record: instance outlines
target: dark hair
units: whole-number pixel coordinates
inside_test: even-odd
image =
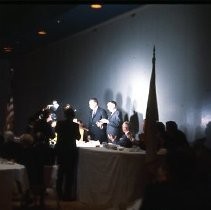
[[[158,131],[163,132],[165,132],[165,126],[163,122],[158,121],[155,123],[155,127],[156,127]]]
[[[174,121],[167,121],[166,124],[166,128],[168,129],[177,130],[178,128],[177,123]]]
[[[97,103],[98,105],[98,101],[97,98],[93,97],[94,98],[90,98],[89,101],[91,100]]]
[[[50,111],[46,109],[44,111],[43,110],[41,115],[42,119],[47,119],[50,115]]]
[[[117,105],[116,101],[110,100],[112,101],[107,102],[110,103],[111,103],[115,105],[116,107]]]
[[[67,107],[69,108],[64,109],[64,114],[65,118],[69,119],[73,119],[75,116],[75,112],[73,108],[71,107]]]

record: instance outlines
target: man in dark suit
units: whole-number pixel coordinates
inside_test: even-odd
[[[124,134],[119,139],[114,137],[111,135],[109,136],[109,140],[114,144],[122,146],[127,148],[131,148],[133,145],[133,141],[134,143],[135,139],[131,131],[130,130],[130,123],[128,121],[124,121],[126,122],[123,122],[122,126],[122,130]]]
[[[122,115],[121,111],[117,109],[117,103],[114,101],[110,101],[107,103],[107,107],[111,114],[110,115],[108,118],[109,119],[103,119],[99,122],[104,123],[108,124],[107,125],[107,130],[106,130],[108,138],[120,138],[121,136],[121,131],[122,119]]]
[[[106,129],[106,124],[98,122],[103,118],[107,119],[107,114],[105,110],[98,105],[98,101],[96,98],[92,98],[89,100],[90,116],[89,114],[88,128],[89,130],[88,135],[91,140],[98,140],[101,142],[99,143],[106,142],[107,142]]]

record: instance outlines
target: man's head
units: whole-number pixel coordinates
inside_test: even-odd
[[[97,98],[91,98],[89,101],[89,108],[92,110],[96,109],[98,106],[98,102]]]
[[[107,109],[111,112],[113,113],[116,109],[117,104],[116,103],[115,101],[109,101],[107,104]]]
[[[130,123],[128,121],[124,121],[126,122],[123,122],[122,126],[122,130],[125,134],[126,133],[130,131]]]
[[[69,107],[64,109],[64,115],[66,119],[74,119],[75,117],[75,112],[73,108],[72,107],[72,106]]]
[[[172,132],[177,131],[178,127],[176,122],[174,121],[167,121],[166,124],[166,131],[168,132]]]
[[[52,107],[55,112],[58,108],[59,106],[59,105],[57,101],[55,100],[53,100],[52,104],[53,106]]]

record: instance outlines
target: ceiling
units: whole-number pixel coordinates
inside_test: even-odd
[[[140,4],[104,4],[102,8],[97,10],[91,9],[89,4],[72,4],[68,3],[44,4],[11,3],[11,4],[0,3],[0,58],[12,58],[29,52],[46,45],[64,38],[101,23],[121,14],[141,6]],[[41,29],[46,31],[48,35],[38,36],[37,32]],[[6,47],[8,51],[11,47],[11,52],[6,52],[4,51]]]

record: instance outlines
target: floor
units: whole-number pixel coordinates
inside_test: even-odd
[[[47,189],[46,193],[45,198],[44,206],[40,206],[38,201],[37,200],[36,202],[34,197],[27,200],[30,200],[27,205],[23,206],[21,206],[21,204],[20,199],[17,199],[17,200],[13,202],[13,210],[68,210],[66,209],[70,210],[74,209],[75,210],[89,209],[85,207],[87,206],[85,205],[84,205],[77,201],[72,201],[64,202],[62,201],[58,202],[58,200],[54,190],[52,189]]]
[[[62,201],[58,202],[58,200],[54,190],[52,189],[47,189],[47,192],[45,198],[45,205],[42,207],[41,207],[32,203],[26,207],[21,207],[20,202],[21,201],[17,201],[13,203],[13,210],[139,210],[140,203],[141,201],[139,200],[127,206],[119,206],[115,208],[110,206],[90,205],[82,203],[78,201]]]

